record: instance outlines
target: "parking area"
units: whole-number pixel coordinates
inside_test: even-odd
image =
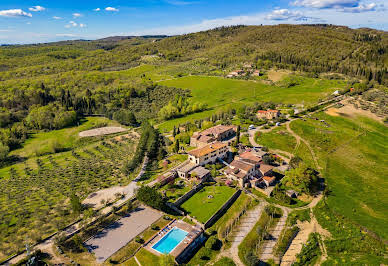
[[[128,216],[121,218],[104,229],[84,243],[89,252],[94,253],[98,264],[103,262],[134,238],[141,233],[160,218],[163,214],[160,212],[144,206],[140,206]]]

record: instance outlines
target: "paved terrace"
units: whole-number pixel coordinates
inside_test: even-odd
[[[133,239],[161,217],[163,213],[144,206],[140,206],[128,215],[118,220],[107,227],[87,241],[85,243],[86,248],[95,254],[97,262],[101,263],[103,262]]]
[[[180,255],[197,237],[201,235],[202,231],[202,229],[191,225],[184,222],[180,220],[177,220],[167,226],[172,229],[172,228],[176,227],[185,231],[189,233],[188,234],[183,241],[179,243],[175,248],[175,249],[170,252],[170,255],[176,257]],[[145,248],[149,251],[156,255],[162,255],[151,247],[155,244],[165,236],[168,232],[164,234],[159,234],[162,230],[151,240],[146,244]]]

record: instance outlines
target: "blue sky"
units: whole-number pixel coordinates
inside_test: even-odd
[[[350,26],[354,28],[367,27],[388,30],[388,0],[239,0],[147,0],[76,0],[59,1],[55,0],[0,0],[0,44],[11,43],[32,43],[54,41],[68,39],[93,39],[116,35],[130,35],[163,34],[172,35],[200,31],[224,25],[232,25],[241,24],[250,25],[290,23],[327,23]]]

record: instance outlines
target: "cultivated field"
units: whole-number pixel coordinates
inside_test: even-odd
[[[181,207],[188,212],[190,216],[195,217],[199,222],[205,223],[234,193],[235,189],[225,186],[205,186],[204,188],[193,195],[190,199],[183,203]]]
[[[75,193],[82,199],[94,191],[120,184],[124,185],[129,182],[130,178],[122,173],[121,168],[126,159],[131,158],[137,143],[137,139],[131,138],[123,138],[122,140],[110,139],[91,144],[84,147],[61,153],[29,159],[24,162],[0,170],[0,215],[1,219],[0,242],[0,259],[24,247],[25,242],[33,243],[63,227],[76,219],[71,210],[69,199],[71,194]]]

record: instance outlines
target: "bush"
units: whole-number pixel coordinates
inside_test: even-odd
[[[156,209],[161,210],[164,208],[165,201],[160,193],[154,188],[152,188],[148,186],[143,186],[138,189],[136,196],[138,200]]]
[[[9,147],[5,145],[1,142],[0,143],[0,162],[5,160],[7,158],[9,151]]]
[[[221,247],[221,241],[214,235],[212,236],[206,241],[205,246],[207,248],[213,250],[219,250]]]
[[[144,239],[140,237],[136,237],[135,239],[135,243],[136,242],[140,244],[144,244],[145,243]]]

